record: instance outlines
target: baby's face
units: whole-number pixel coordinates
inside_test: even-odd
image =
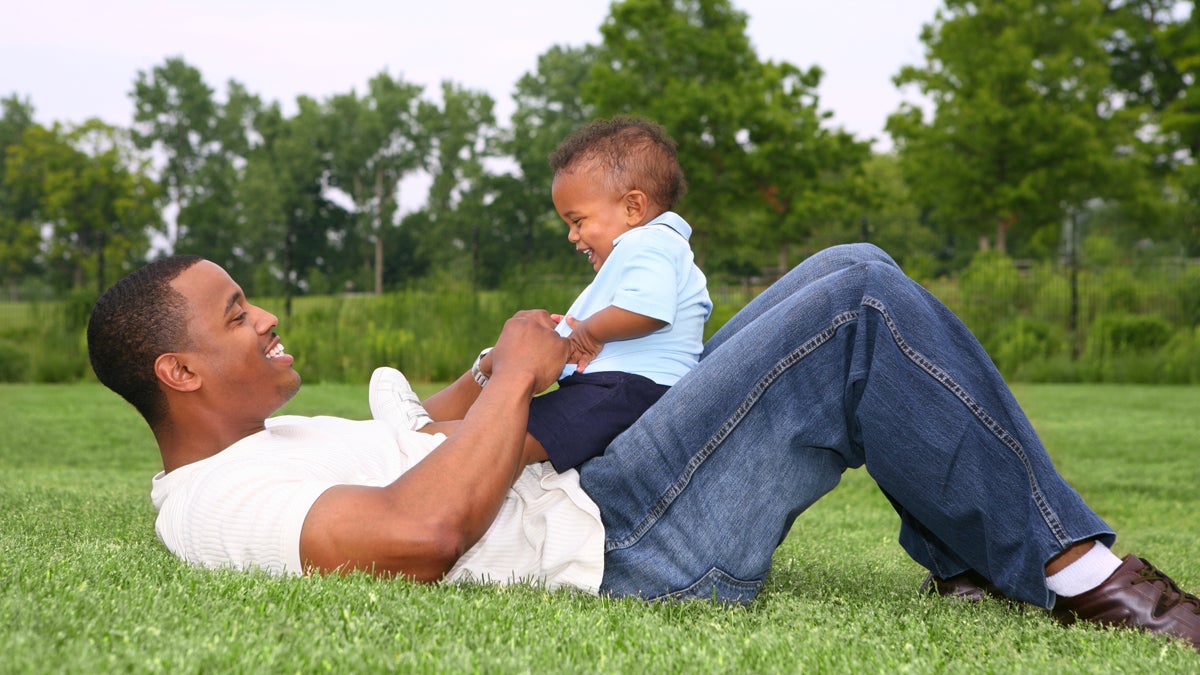
[[[557,211],[568,227],[568,240],[575,245],[576,250],[584,254],[594,270],[599,271],[612,252],[614,240],[639,223],[631,220],[624,195],[614,193],[606,188],[603,180],[596,170],[581,169],[570,173],[561,173],[555,177],[552,187],[552,199]]]

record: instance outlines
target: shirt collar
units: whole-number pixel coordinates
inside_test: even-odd
[[[692,228],[682,217],[672,211],[666,211],[647,222],[643,227],[647,227],[651,225],[663,225],[673,230],[686,240],[689,240],[692,233]],[[614,246],[629,234],[636,232],[639,228],[633,228],[616,238],[613,242]]]

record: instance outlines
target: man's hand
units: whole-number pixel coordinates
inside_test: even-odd
[[[567,359],[570,344],[554,331],[555,324],[549,313],[543,310],[524,310],[516,314],[506,322],[493,350],[483,359],[489,363],[481,362],[481,370],[490,377],[498,377],[510,370],[525,372],[534,375],[535,391],[540,392],[548,388],[557,380]]]
[[[492,377],[482,391],[468,373],[442,392],[451,391],[435,408],[440,414],[470,403],[458,428],[436,449],[392,483],[382,487],[339,485],[324,492],[309,510],[301,532],[300,553],[305,566],[324,571],[366,570],[378,574],[402,575],[424,581],[437,581],[488,530],[511,486],[526,464],[524,453],[529,403],[533,396],[549,387],[561,372],[568,353],[568,342],[554,331],[554,323],[545,311],[521,311],[507,321],[488,359]]]

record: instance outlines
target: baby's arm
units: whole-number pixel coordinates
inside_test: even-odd
[[[571,351],[569,362],[577,363],[577,372],[583,372],[588,364],[600,351],[607,342],[632,339],[647,335],[667,325],[667,322],[613,306],[609,306],[595,313],[581,322],[570,316],[564,318],[572,329],[569,339]]]

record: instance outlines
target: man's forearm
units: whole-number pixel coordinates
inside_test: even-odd
[[[534,379],[519,374],[494,376],[482,391],[455,432],[428,456],[393,484],[410,498],[429,504],[428,508],[440,511],[448,533],[457,533],[461,540],[459,553],[464,552],[486,532],[513,483],[523,468],[523,451],[527,424],[529,403],[534,393]]]
[[[436,581],[446,574],[461,555],[487,531],[524,464],[523,453],[529,403],[534,393],[552,384],[566,359],[567,343],[553,331],[553,323],[545,312],[520,312],[506,323],[493,353],[491,381],[481,392],[465,388],[479,385],[459,379],[437,405],[461,405],[464,398],[477,397],[453,435],[395,481],[384,487],[338,485],[323,493],[308,511],[301,533],[300,550],[302,563],[324,571],[361,569],[380,574],[400,574],[424,581]]]
[[[436,421],[451,421],[464,419],[471,407],[479,397],[481,390],[478,384],[469,373],[465,373],[445,388],[423,400],[422,405],[432,418]]]

